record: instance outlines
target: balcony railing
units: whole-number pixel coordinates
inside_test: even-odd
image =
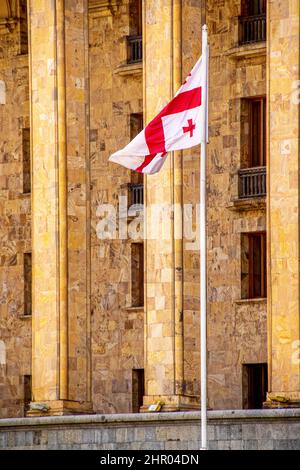
[[[258,197],[262,197],[266,196],[266,167],[254,167],[252,168],[241,169],[239,172],[239,198],[242,199]]]
[[[239,17],[239,42],[241,45],[246,44],[258,42],[266,41],[266,14],[260,14],[262,15]]]
[[[135,184],[131,183],[130,185],[129,183],[129,192],[130,198],[129,196],[130,205],[143,204],[144,202],[144,187],[143,183]]]
[[[128,61],[126,61],[130,64],[137,63],[142,61],[142,36],[130,36],[127,38],[128,50]]]

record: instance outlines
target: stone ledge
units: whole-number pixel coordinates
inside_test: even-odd
[[[255,197],[257,198],[252,197],[254,198],[235,199],[230,202],[230,204],[228,204],[227,209],[235,211],[245,211],[260,210],[265,211],[266,209],[266,197]]]
[[[117,10],[120,5],[120,0],[89,0],[88,11],[89,9],[89,14],[103,16],[113,15]]]
[[[127,64],[123,64],[116,68],[113,73],[117,75],[124,76],[129,76],[142,75],[143,67],[143,63],[141,62],[137,62],[139,63]]]
[[[100,415],[102,414],[88,415],[75,415],[44,417],[10,418],[0,419],[0,428],[22,427],[41,426],[63,426],[72,424],[77,425],[116,425],[132,423],[142,424],[160,422],[171,423],[175,421],[179,422],[200,421],[200,412],[190,411],[188,412],[141,413]],[[300,409],[274,409],[252,410],[216,410],[207,412],[209,421],[239,421],[258,420],[295,419],[300,421]]]
[[[133,312],[137,311],[139,312],[143,312],[145,311],[145,307],[143,306],[126,306],[121,309],[124,311]]]
[[[234,60],[240,60],[250,58],[258,57],[262,56],[266,56],[266,42],[262,42],[258,43],[255,43],[244,45],[232,47],[232,48],[226,51],[225,55]]]
[[[248,304],[261,303],[265,303],[267,302],[267,298],[253,298],[248,299],[239,299],[234,301],[234,303],[239,305]]]
[[[28,320],[28,319],[32,320],[32,315],[30,314],[26,315],[20,315],[19,314],[18,319],[23,320]]]
[[[13,32],[16,27],[18,23],[18,20],[14,18],[0,18],[0,34],[5,34]]]

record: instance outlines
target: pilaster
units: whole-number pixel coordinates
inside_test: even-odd
[[[269,381],[269,392],[266,407],[291,407],[300,405],[300,369],[299,352],[300,306],[299,234],[300,224],[299,199],[300,182],[299,177],[299,46],[299,3],[291,0],[280,4],[272,1],[268,1],[268,49],[267,53],[268,73],[268,193],[268,244],[269,268],[268,317]]]
[[[169,155],[162,170],[157,174],[146,178],[146,261],[145,266],[146,282],[145,353],[145,384],[146,390],[142,411],[146,411],[150,404],[161,401],[163,411],[199,408],[199,397],[185,396],[184,391],[183,281],[182,200],[183,177],[182,170],[182,156],[179,151]],[[148,123],[174,95],[182,82],[182,43],[181,32],[182,10],[181,0],[169,0],[162,2],[148,0],[144,1],[144,87],[145,119]]]
[[[29,414],[39,413],[39,403],[45,404],[43,413],[54,414],[66,414],[67,410],[86,411],[90,409],[90,378],[89,315],[90,265],[89,242],[90,233],[88,141],[88,58],[87,1],[58,0],[51,2],[47,0],[29,0],[30,33],[30,48],[32,156],[32,241],[33,263],[33,369],[32,373],[33,401]]]

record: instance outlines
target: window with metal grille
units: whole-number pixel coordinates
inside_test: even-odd
[[[239,40],[240,44],[254,43],[257,42],[266,41],[266,0],[244,0],[242,2],[241,15],[239,19]]]
[[[266,363],[260,363],[256,364],[243,364],[242,375],[243,387],[242,385],[243,395],[243,409],[260,409],[263,407],[263,403],[266,401],[266,397],[268,388],[267,365]]]
[[[142,61],[142,0],[131,0],[129,6],[129,16],[130,20],[129,24],[130,28],[130,33],[127,44],[128,46],[128,63],[134,63]]]
[[[131,303],[132,307],[142,307],[144,304],[144,247],[143,243],[132,243],[131,246]]]
[[[266,97],[258,97],[251,99],[243,99],[241,103],[241,169],[239,173],[239,198],[245,198],[261,196],[266,196]]]
[[[241,234],[241,296],[244,299],[259,298],[265,298],[267,295],[267,284],[266,261],[266,232],[256,232],[252,233]]]

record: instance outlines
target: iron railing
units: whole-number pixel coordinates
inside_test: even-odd
[[[128,58],[127,62],[130,64],[140,62],[142,61],[142,36],[130,36],[127,38],[128,50]]]
[[[144,202],[144,187],[143,183],[136,184],[132,183],[130,183],[128,187],[129,187],[129,192],[130,198],[129,196],[130,204],[130,205],[143,204]]]
[[[266,41],[266,17],[265,13],[260,15],[250,16],[243,16],[239,18],[239,42],[241,45],[246,44],[258,42]]]
[[[266,167],[254,167],[252,168],[241,169],[239,172],[239,198],[242,199],[257,197],[262,197],[266,196]]]

